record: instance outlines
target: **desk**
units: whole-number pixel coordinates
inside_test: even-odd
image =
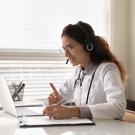
[[[14,101],[14,105],[17,106],[34,106],[43,105],[44,104],[44,100],[42,99],[25,99],[22,101]],[[0,101],[0,109],[2,109],[2,105]]]
[[[16,118],[6,113],[3,113],[1,110],[0,112],[0,135],[14,135],[16,128],[17,130],[18,120]]]
[[[135,123],[130,123],[117,120],[97,120],[95,126],[68,126],[58,127],[60,126],[55,127],[51,127],[35,128],[19,128],[17,125],[17,120],[11,116],[4,114],[3,113],[0,117],[0,135],[133,135],[135,134]],[[5,121],[4,123],[3,125],[3,121]],[[12,134],[11,133],[12,131]]]

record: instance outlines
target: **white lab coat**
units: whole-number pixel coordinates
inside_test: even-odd
[[[100,64],[97,68],[97,70],[95,65],[89,65],[85,70],[81,72],[81,77],[83,73],[85,76],[82,83],[82,86],[80,86],[80,82],[78,80],[75,87],[75,81],[78,77],[78,75],[80,71],[80,67],[77,67],[75,73],[72,78],[65,82],[61,88],[60,87],[59,91],[62,97],[67,99],[68,100],[72,99],[73,98],[76,105],[80,107],[80,112],[81,110],[82,115],[88,115],[92,114],[93,119],[113,119],[118,118],[116,119],[121,119],[123,115],[126,108],[126,103],[124,91],[124,85],[121,80],[120,75],[120,73],[117,66],[113,63],[106,63],[108,62]],[[86,106],[86,100],[89,87],[93,72],[95,71],[96,68],[96,70],[92,83],[89,96],[88,103]],[[84,108],[88,108],[86,109],[86,113]],[[81,107],[84,107],[82,110]],[[90,112],[88,111],[87,110],[90,110]],[[89,113],[91,114],[86,114]]]

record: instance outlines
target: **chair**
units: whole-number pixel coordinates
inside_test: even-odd
[[[127,104],[127,110],[130,110],[135,111],[135,101],[131,100],[126,100]]]
[[[135,122],[135,111],[127,110],[126,111],[123,117],[123,121],[131,122]]]

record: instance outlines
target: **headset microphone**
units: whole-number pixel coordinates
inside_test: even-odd
[[[69,59],[67,59],[66,64],[68,64]]]

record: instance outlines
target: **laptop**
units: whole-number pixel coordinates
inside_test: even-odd
[[[4,77],[5,76],[0,76],[0,101],[2,105],[4,111],[16,117],[31,116],[44,115],[42,114],[43,106],[33,107],[17,107],[16,109],[12,99],[9,89],[7,85],[7,83]]]
[[[14,116],[19,119],[19,126],[22,127],[32,127],[55,126],[63,126],[80,125],[95,125],[95,124],[91,119],[90,121],[87,117],[86,119],[82,118],[83,119],[79,118],[63,119],[58,120],[56,119],[49,119],[49,117],[42,114],[36,115],[38,114],[34,115],[28,115],[30,116],[25,115],[25,116],[18,114],[18,113],[15,107],[10,93],[5,78],[2,76],[0,76],[0,100],[2,104],[3,109],[8,113]],[[27,112],[28,114],[28,111]]]

